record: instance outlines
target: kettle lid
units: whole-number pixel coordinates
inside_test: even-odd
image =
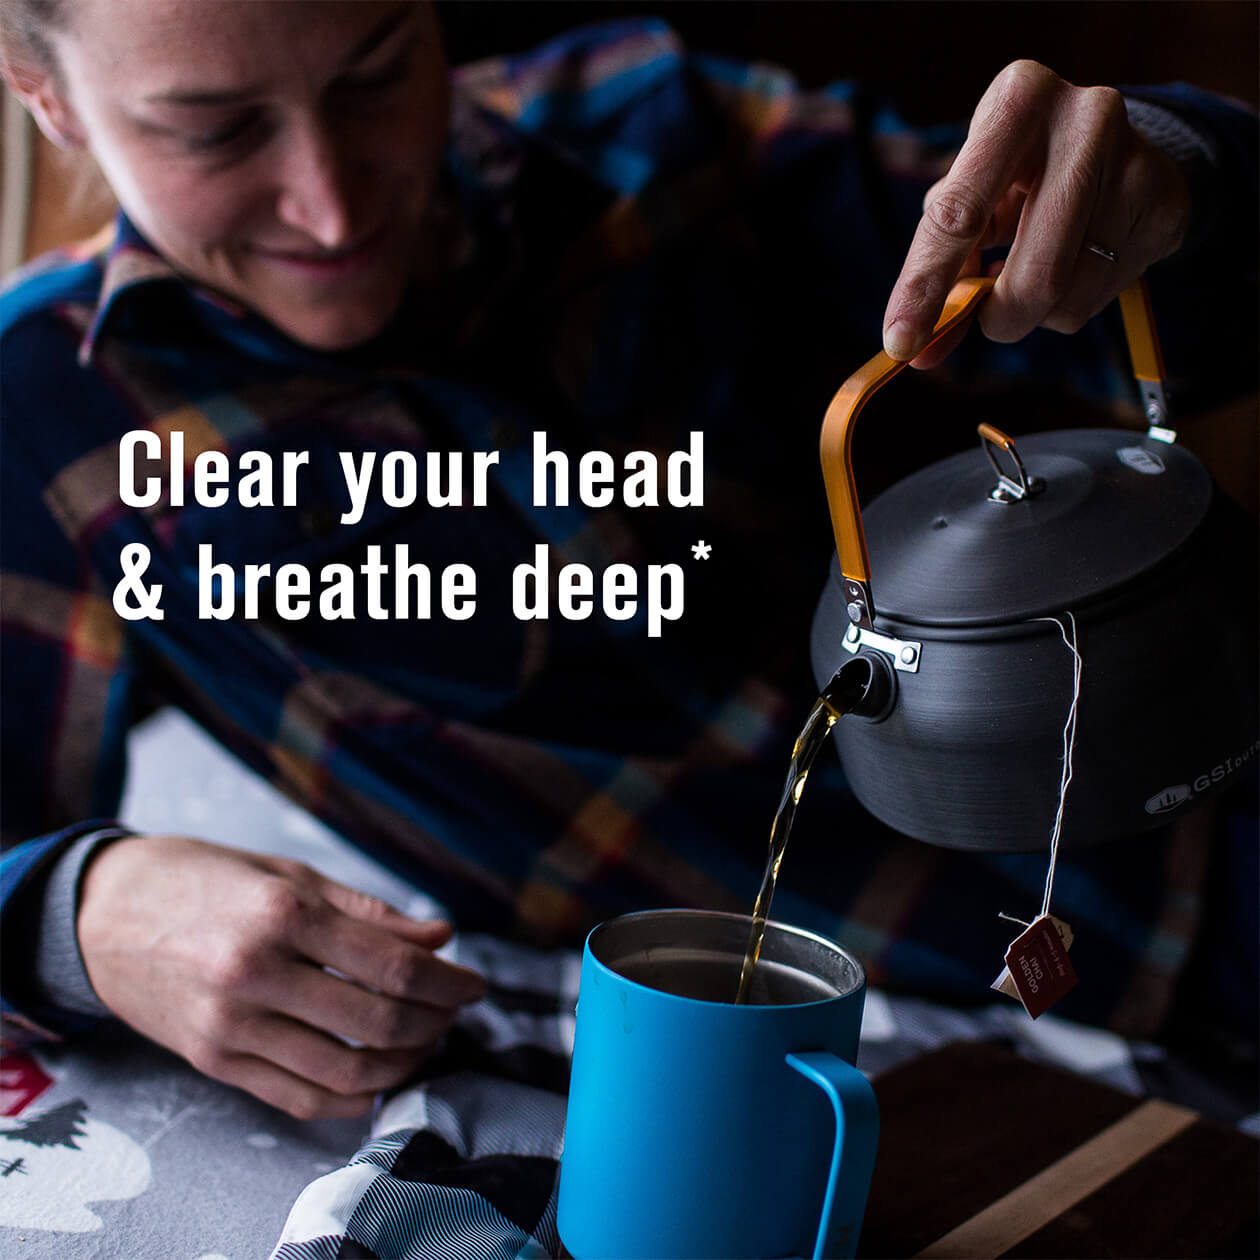
[[[999,478],[981,450],[959,453],[910,475],[877,497],[862,514],[878,611],[897,620],[936,625],[975,626],[1007,622],[1080,607],[1153,570],[1191,536],[1207,514],[1214,493],[1211,478],[1199,460],[1184,448],[1122,430],[1086,429],[1039,433],[1017,441],[1030,480],[1041,482],[1025,497],[992,494]]]

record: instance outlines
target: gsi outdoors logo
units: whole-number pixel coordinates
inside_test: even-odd
[[[1161,459],[1154,453],[1142,447],[1131,446],[1118,449],[1116,453],[1118,459],[1131,469],[1144,475],[1159,475],[1165,471],[1165,466]]]
[[[1153,795],[1146,801],[1145,809],[1148,814],[1161,815],[1173,811],[1197,794],[1206,793],[1212,786],[1222,782],[1243,768],[1255,757],[1260,754],[1260,739],[1256,739],[1237,756],[1231,756],[1195,778],[1191,784],[1183,783],[1168,787]]]
[[[1168,813],[1177,808],[1191,798],[1193,794],[1189,784],[1179,784],[1165,789],[1146,800],[1145,809],[1148,814],[1157,815]]]

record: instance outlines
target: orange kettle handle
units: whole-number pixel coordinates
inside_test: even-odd
[[[875,610],[871,596],[869,558],[861,518],[851,458],[852,433],[856,418],[873,394],[908,365],[880,351],[845,381],[827,409],[819,439],[823,475],[850,619],[858,626],[872,631]],[[1121,293],[1119,299],[1133,366],[1142,388],[1153,433],[1171,441],[1172,433],[1156,427],[1163,421],[1163,365],[1144,280],[1140,279]],[[991,291],[996,281],[985,276],[958,280],[950,292],[927,345],[933,345],[968,317]]]

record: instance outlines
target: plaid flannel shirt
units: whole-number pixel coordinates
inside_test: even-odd
[[[43,997],[24,966],[42,879],[75,837],[110,823],[120,797],[128,727],[155,703],[180,705],[236,755],[366,851],[441,900],[462,926],[545,943],[576,940],[593,922],[628,908],[678,903],[748,910],[793,737],[811,702],[806,630],[832,543],[816,463],[816,429],[834,387],[878,346],[879,318],[929,186],[962,136],[958,129],[912,131],[849,84],[803,94],[786,74],[688,54],[661,23],[639,20],[576,31],[533,52],[456,71],[453,122],[434,225],[446,265],[369,347],[332,355],[297,346],[249,312],[180,278],[123,217],[105,241],[37,263],[3,297],[3,638],[4,1012],[14,1039],[75,1033],[85,1024]],[[863,958],[873,981],[957,999],[984,996],[1008,936],[995,914],[1037,904],[1045,857],[951,854],[896,837],[860,811],[831,758],[812,778],[774,913],[839,937]],[[1203,861],[1170,834],[1061,861],[1056,910],[1075,927],[1082,984],[1064,1008],[1078,1017],[1143,1028],[1165,1012],[1199,918]],[[218,563],[361,564],[366,546],[408,544],[412,561],[471,564],[478,576],[478,612],[468,621],[369,618],[360,588],[355,621],[311,617],[207,620],[198,617],[197,547],[208,542]],[[186,462],[204,451],[310,451],[296,507],[123,506],[118,491],[119,438],[134,428],[183,437]],[[552,449],[672,452],[695,429],[705,432],[705,504],[699,508],[533,507],[530,436],[544,430]],[[543,545],[552,564],[679,563],[685,574],[686,616],[650,638],[643,618],[517,621],[508,599],[511,569]],[[1221,326],[1248,347],[1252,286],[1233,240],[1232,270],[1202,264],[1153,279],[1162,332],[1183,400],[1234,387],[1249,370],[1249,349],[1221,380]],[[499,450],[486,507],[395,508],[374,494],[357,524],[338,523],[347,505],[338,452]],[[1109,325],[1072,339],[1037,335],[1015,348],[967,343],[947,370],[1061,383],[1131,407],[1131,382]],[[1214,137],[1229,198],[1217,197],[1251,240],[1255,199],[1254,118],[1184,88],[1158,98]],[[146,545],[165,618],[124,622],[110,606],[124,548]],[[713,546],[707,562],[689,554],[700,537]],[[1197,319],[1209,300],[1226,318]]]

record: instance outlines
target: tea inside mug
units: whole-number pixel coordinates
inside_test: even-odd
[[[734,1004],[738,993],[743,957],[691,955],[669,956],[669,951],[655,950],[653,958],[642,955],[622,960],[615,969],[623,977],[659,991],[690,999]],[[755,971],[746,1000],[746,1005],[787,1005],[833,999],[841,995],[841,990],[826,980],[777,963],[762,960]]]
[[[735,1005],[752,921],[748,916],[713,912],[665,910],[641,912],[601,925],[591,936],[592,954],[617,975],[655,990],[688,999]],[[761,960],[755,970],[748,1005],[790,1005],[835,999],[859,987],[864,979],[859,963],[840,947],[814,933],[772,922],[766,928]]]

